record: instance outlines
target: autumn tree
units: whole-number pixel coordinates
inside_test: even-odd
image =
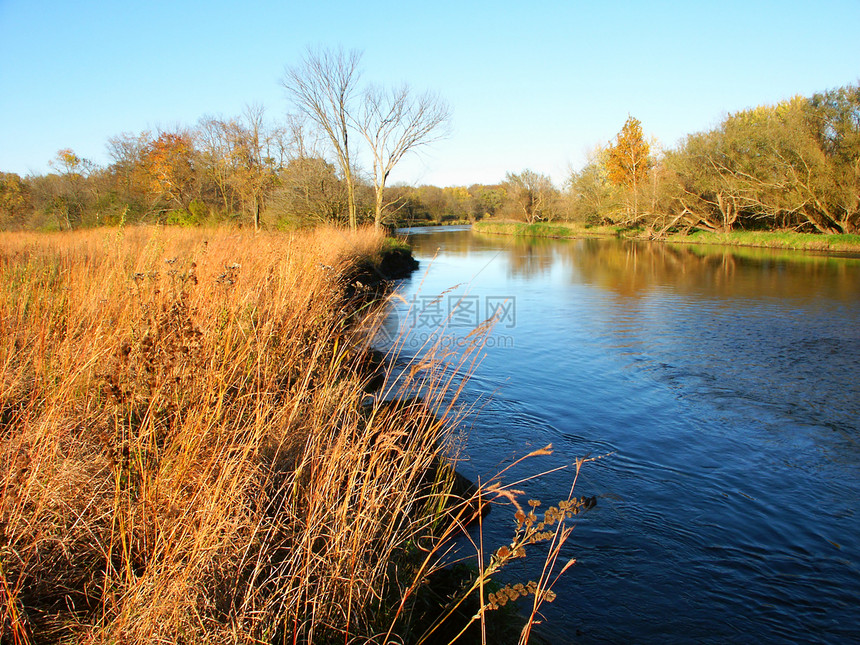
[[[0,229],[18,228],[24,223],[24,217],[32,207],[29,186],[18,174],[0,172]]]
[[[95,168],[95,164],[88,160],[80,157],[67,147],[58,151],[54,159],[49,162],[50,166],[59,172],[55,181],[43,182],[42,187],[47,189],[50,196],[50,209],[61,218],[64,226],[69,229],[75,228],[83,223],[84,216],[92,200],[87,191],[86,176]]]
[[[226,215],[230,216],[239,206],[240,198],[231,180],[233,169],[232,150],[230,133],[232,128],[231,121],[206,115],[199,120],[195,130],[195,139],[198,150],[198,160],[197,169],[205,178],[206,182],[211,188],[213,201],[217,201],[219,209]]]
[[[350,137],[355,107],[354,100],[360,76],[359,68],[360,54],[354,50],[347,52],[340,49],[334,51],[308,49],[301,64],[286,70],[282,82],[297,110],[319,128],[333,152],[347,189],[349,226],[357,228],[357,216],[354,171]]]
[[[607,149],[606,167],[609,180],[616,185],[626,188],[632,197],[632,203],[628,203],[628,220],[632,223],[639,219],[639,195],[641,187],[645,185],[652,162],[650,155],[650,147],[643,135],[640,121],[630,115],[621,130],[617,135],[614,143],[610,143]]]
[[[112,179],[112,189],[121,211],[120,219],[131,212],[132,216],[142,216],[151,210],[157,197],[151,189],[151,178],[146,169],[144,161],[152,141],[150,132],[144,131],[139,134],[125,133],[109,138],[107,142],[107,150],[112,162],[106,170]]]
[[[183,132],[163,132],[149,144],[142,160],[143,165],[149,179],[151,190],[167,200],[177,208],[190,213],[190,204],[192,200],[195,177],[194,159],[195,149],[190,135]]]
[[[255,229],[259,229],[261,212],[266,196],[274,185],[278,171],[284,159],[279,153],[283,150],[279,140],[283,133],[281,129],[268,126],[264,118],[264,109],[258,105],[247,107],[241,118],[228,122],[226,126],[226,139],[228,146],[228,160],[231,170],[228,180],[240,197],[244,211],[251,216]]]
[[[443,219],[463,220],[468,218],[471,211],[471,205],[472,197],[467,188],[463,186],[450,186],[442,189],[442,193],[444,200],[444,208]]]
[[[398,226],[412,226],[421,210],[421,205],[416,191],[414,187],[402,182],[398,182],[387,188],[389,203],[396,204],[396,208],[392,214]]]
[[[361,111],[357,120],[357,127],[369,145],[372,158],[372,178],[375,194],[374,223],[377,228],[382,225],[385,187],[391,171],[407,153],[436,140],[445,135],[445,126],[450,117],[449,108],[439,97],[432,93],[414,94],[407,84],[396,88],[387,89],[372,86],[366,90]]]

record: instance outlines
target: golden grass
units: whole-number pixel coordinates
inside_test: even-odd
[[[410,604],[448,540],[475,513],[473,504],[446,504],[454,477],[444,459],[457,418],[458,387],[448,363],[469,370],[470,355],[444,356],[437,351],[396,378],[387,373],[380,395],[367,400],[367,329],[379,323],[385,308],[367,306],[374,294],[353,280],[355,267],[378,258],[385,242],[377,232],[323,228],[299,234],[250,234],[227,229],[203,231],[133,228],[61,234],[0,234],[0,632],[3,642],[190,643],[404,642],[410,630]]]

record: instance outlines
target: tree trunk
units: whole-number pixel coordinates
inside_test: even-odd
[[[355,199],[355,190],[351,170],[347,169],[344,173],[347,185],[348,208],[349,218],[349,227],[353,230],[357,229],[357,217]]]
[[[812,208],[804,208],[803,211],[805,217],[820,233],[829,234],[833,234],[842,233],[843,231],[837,227],[832,225],[832,220],[819,214],[814,207]]]
[[[736,206],[732,202],[725,199],[721,193],[717,193],[717,204],[721,214],[721,228],[723,233],[729,233],[737,216]]]
[[[384,185],[380,185],[376,187],[374,224],[376,229],[382,228],[382,216],[384,196]]]

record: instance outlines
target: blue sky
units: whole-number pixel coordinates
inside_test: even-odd
[[[451,137],[402,162],[391,179],[415,184],[462,185],[499,182],[507,172],[531,168],[563,183],[570,167],[581,167],[590,148],[613,138],[630,113],[642,121],[644,132],[671,148],[683,135],[715,126],[727,112],[860,81],[860,0],[779,2],[507,2],[377,2],[294,2],[86,1],[0,0],[0,171],[43,173],[58,149],[70,147],[81,156],[107,164],[106,139],[123,132],[193,124],[204,115],[237,116],[250,102],[264,105],[270,118],[280,118],[290,109],[280,82],[285,67],[298,62],[306,45],[362,49],[363,79],[380,83],[408,82],[417,89],[435,89],[450,103],[453,115]]]

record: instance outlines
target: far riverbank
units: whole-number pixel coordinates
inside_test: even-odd
[[[833,235],[802,233],[790,231],[735,231],[724,233],[698,231],[688,234],[672,234],[658,240],[672,243],[756,247],[840,253],[860,254],[860,235],[834,234]],[[587,226],[570,222],[541,222],[530,224],[519,222],[502,222],[486,221],[477,223],[472,227],[475,232],[512,235],[527,237],[568,238],[599,237],[622,237],[637,238],[643,236],[643,231],[636,229],[625,229],[619,226]]]

